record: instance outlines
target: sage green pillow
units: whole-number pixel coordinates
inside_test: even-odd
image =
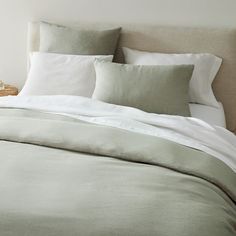
[[[95,62],[96,78],[96,86],[93,94],[93,98],[102,101],[109,103],[126,106],[138,108],[147,112],[153,113],[175,115],[186,116],[190,116],[188,91],[189,89],[189,82],[193,73],[194,65],[167,65],[159,66],[137,65],[118,64],[109,62],[97,61]]]
[[[118,40],[121,28],[100,31],[92,30],[77,30],[63,26],[56,25],[44,22],[40,22],[40,46],[39,51],[42,52],[56,53],[78,55],[114,55]]]

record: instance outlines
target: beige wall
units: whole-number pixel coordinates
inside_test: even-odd
[[[236,0],[142,0],[122,0],[118,1],[112,0],[0,0],[0,26],[1,30],[0,45],[0,79],[20,87],[22,86],[26,77],[26,44],[27,22],[31,20],[45,20],[62,22],[67,21],[89,21],[110,22],[146,23],[166,25],[202,26],[213,27],[236,27]]]

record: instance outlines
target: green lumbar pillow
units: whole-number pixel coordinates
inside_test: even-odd
[[[93,98],[105,102],[114,104],[138,108],[147,112],[153,113],[186,116],[190,116],[188,91],[189,89],[189,82],[193,73],[194,65],[145,66],[135,65],[120,64],[108,62],[103,62],[95,61],[96,79],[96,86],[93,94]]]

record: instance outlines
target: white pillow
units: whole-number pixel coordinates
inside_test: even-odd
[[[126,63],[130,64],[141,65],[169,65],[192,64],[195,66],[194,70],[193,75],[190,82],[190,91],[189,89],[190,102],[195,103],[217,107],[220,107],[215,97],[211,86],[216,75],[222,63],[222,59],[215,56],[211,54],[204,53],[198,54],[172,54],[154,53],[135,50],[127,48],[123,48]]]
[[[223,106],[220,102],[219,104],[219,108],[214,107],[210,106],[203,105],[197,104],[189,104],[190,106],[191,115],[192,117],[200,119],[212,125],[220,126],[226,128],[226,122],[224,110]]]
[[[31,62],[30,69],[26,83],[19,95],[19,96],[36,95],[76,95],[80,96],[91,97],[95,88],[96,79],[96,75],[94,66],[94,62],[96,59],[108,61],[112,61],[113,56],[95,56],[73,55],[58,54],[50,53],[34,52],[31,57]]]

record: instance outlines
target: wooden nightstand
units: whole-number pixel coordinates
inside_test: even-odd
[[[9,85],[5,85],[5,89],[4,90],[0,90],[0,96],[10,96],[8,95],[14,96],[18,95],[18,89],[16,87]]]

